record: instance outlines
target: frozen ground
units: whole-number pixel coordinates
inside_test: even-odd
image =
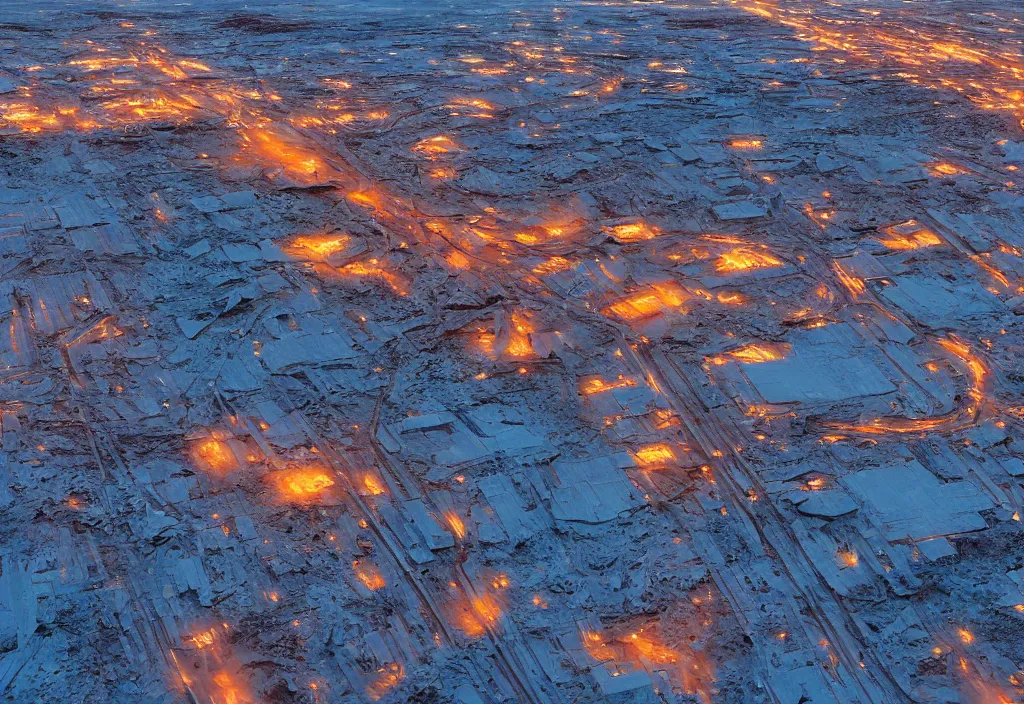
[[[1003,2],[577,2],[51,2],[5,1],[0,22],[0,605],[0,693],[15,704],[147,704],[729,702],[1018,703],[1024,690],[1024,450],[1017,438],[1024,425],[1024,201],[1018,167],[1024,167],[1024,13]]]

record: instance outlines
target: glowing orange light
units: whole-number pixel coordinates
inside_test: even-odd
[[[312,185],[338,176],[338,172],[326,162],[317,150],[313,149],[300,137],[284,127],[268,124],[239,131],[243,144],[242,152],[236,157],[236,161],[254,163],[266,169],[275,169],[288,178],[305,185]]]
[[[481,620],[492,627],[498,622],[502,615],[502,609],[500,604],[495,597],[489,594],[485,594],[480,597],[475,598],[471,600],[472,609]]]
[[[198,61],[186,59],[180,59],[176,64],[180,67],[187,68],[203,72],[211,72],[212,70],[209,66]]]
[[[377,496],[385,493],[385,489],[374,475],[370,474],[366,474],[364,477],[364,486],[372,495]]]
[[[227,442],[214,438],[210,438],[196,443],[192,448],[192,456],[197,463],[217,472],[224,473],[238,469],[239,465],[237,458]]]
[[[941,176],[945,176],[956,175],[965,173],[964,169],[956,165],[947,163],[939,163],[931,166],[930,168],[934,175]]]
[[[618,242],[628,243],[653,239],[659,235],[660,231],[658,228],[650,226],[643,222],[637,222],[633,223],[621,224],[610,228],[611,233]]]
[[[729,359],[748,364],[753,364],[780,360],[785,358],[791,346],[787,343],[780,344],[752,343],[725,353],[725,355],[712,358],[711,362],[718,365],[725,364]]]
[[[389,691],[393,689],[404,679],[405,673],[404,668],[398,663],[390,663],[379,669],[376,677],[367,688],[367,695],[371,700],[376,701],[385,696]]]
[[[445,180],[454,178],[458,175],[452,167],[439,167],[430,170],[428,174],[431,178],[439,180]]]
[[[216,639],[217,633],[215,629],[211,629],[197,634],[190,638],[190,642],[198,649],[203,649],[213,645]]]
[[[728,273],[777,267],[781,265],[782,261],[774,256],[762,250],[745,247],[738,247],[720,255],[714,262],[715,270],[720,273]]]
[[[375,259],[364,262],[353,262],[338,269],[339,273],[346,276],[373,278],[383,281],[397,294],[401,296],[408,295],[409,290],[406,280],[402,277],[385,269]]]
[[[568,270],[572,268],[573,262],[561,256],[553,256],[546,261],[533,267],[532,272],[539,275],[548,275]]]
[[[842,551],[837,554],[839,559],[845,567],[854,567],[858,565],[859,559],[857,553],[850,551]]]
[[[430,155],[438,155],[460,150],[462,148],[451,138],[444,135],[440,135],[423,139],[411,148],[415,152]]]
[[[460,540],[466,536],[466,530],[465,525],[461,517],[453,511],[446,511],[443,515],[452,533]]]
[[[602,309],[604,314],[620,318],[627,321],[640,321],[667,310],[678,310],[691,296],[680,286],[673,282],[663,282],[650,285]]]
[[[937,344],[947,351],[970,371],[968,387],[965,394],[965,402],[953,410],[945,414],[930,418],[883,417],[861,424],[853,424],[837,422],[828,422],[824,424],[827,428],[870,435],[917,433],[931,431],[947,431],[970,425],[976,417],[985,400],[985,380],[988,375],[988,368],[980,358],[974,354],[968,345],[958,338],[952,336],[936,340]]]
[[[304,467],[278,472],[275,476],[275,482],[282,495],[288,500],[301,502],[314,500],[320,498],[326,490],[335,484],[335,480],[323,470],[313,467]]]
[[[728,142],[729,146],[734,149],[745,150],[754,150],[762,148],[764,142],[760,139],[744,138],[733,139]]]
[[[530,357],[535,355],[529,336],[533,331],[533,325],[520,313],[514,313],[510,316],[509,333],[509,340],[505,352],[509,356],[517,358]]]
[[[371,562],[364,560],[357,560],[352,563],[353,570],[356,577],[364,587],[371,591],[376,591],[387,585],[378,568]]]
[[[839,281],[855,300],[866,292],[866,287],[863,280],[850,274],[836,261],[833,267]]]
[[[742,293],[736,292],[721,292],[717,294],[717,302],[727,305],[741,305],[747,302],[746,298]]]
[[[293,256],[306,257],[322,261],[333,255],[345,252],[352,245],[352,237],[342,234],[331,234],[329,235],[313,235],[294,237],[285,248],[285,251]]]
[[[632,632],[618,635],[612,634],[604,635],[590,631],[582,633],[581,641],[591,658],[600,663],[626,663],[636,666],[647,666],[651,664],[659,668],[667,668],[678,677],[687,693],[699,696],[702,701],[710,702],[709,691],[714,679],[714,674],[705,654],[671,648],[655,635],[642,628]]]
[[[636,386],[636,381],[620,376],[617,380],[611,381],[606,381],[598,377],[592,377],[580,381],[580,391],[585,395],[600,393],[615,389]]]
[[[501,604],[495,596],[486,593],[481,596],[470,599],[461,598],[453,604],[454,614],[453,623],[463,634],[472,639],[478,639],[486,634],[488,627],[495,628],[498,624],[502,615],[502,609]]]
[[[449,265],[456,269],[463,270],[468,269],[471,263],[469,258],[461,252],[453,249],[448,254],[445,259]]]
[[[924,228],[909,232],[904,228],[886,228],[884,236],[878,238],[879,242],[888,248],[894,250],[913,250],[941,245],[943,241],[936,233]]]
[[[670,445],[662,443],[643,446],[633,453],[633,457],[640,466],[646,468],[657,468],[672,464],[676,461],[676,457],[675,453]]]

